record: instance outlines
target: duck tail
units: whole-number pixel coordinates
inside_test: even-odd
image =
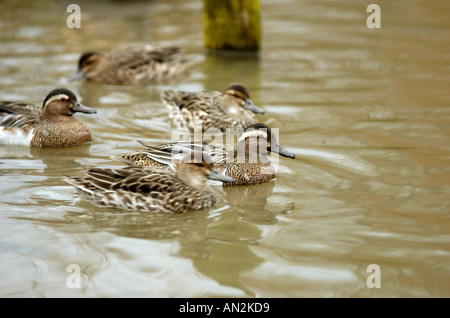
[[[181,108],[182,104],[182,94],[183,92],[172,90],[166,90],[161,93],[161,98],[164,104],[165,104],[170,108]]]

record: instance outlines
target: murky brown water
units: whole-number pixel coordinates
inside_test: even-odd
[[[93,144],[67,149],[39,150],[15,146],[0,146],[0,297],[230,297],[450,297],[450,43],[449,2],[445,0],[397,2],[377,1],[381,8],[381,29],[368,29],[366,7],[371,2],[331,1],[262,0],[263,49],[259,57],[215,56],[203,50],[201,0],[128,2],[100,1],[77,1],[82,11],[81,29],[67,29],[67,4],[62,1],[1,1],[0,8],[0,99],[41,103],[48,91],[62,85],[74,90],[84,103],[99,110],[97,115],[78,115],[92,129]],[[296,160],[281,158],[276,180],[265,184],[216,191],[221,195],[220,203],[210,210],[173,216],[99,208],[82,199],[60,176],[78,172],[83,165],[118,166],[109,156],[139,148],[137,138],[160,143],[170,139],[172,129],[159,99],[159,90],[170,87],[193,90],[208,89],[221,90],[232,81],[241,81],[249,87],[254,102],[267,112],[259,119],[280,130],[280,144],[298,155]],[[177,81],[139,87],[110,86],[87,83],[66,83],[66,79],[74,73],[80,52],[92,49],[107,51],[127,45],[149,43],[155,45],[182,45],[187,53],[197,55],[204,62]],[[368,265],[380,265],[381,288],[367,288]],[[80,288],[68,288],[68,265],[77,264],[81,270]]]

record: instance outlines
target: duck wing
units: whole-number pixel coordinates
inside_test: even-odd
[[[134,69],[144,65],[147,65],[153,62],[164,63],[172,61],[176,59],[181,53],[181,47],[167,47],[155,48],[151,47],[135,48],[131,47],[116,51],[111,53],[108,58],[113,66],[117,67]]]
[[[163,157],[166,160],[171,160],[175,157],[181,158],[184,154],[192,152],[201,152],[205,154],[211,159],[211,163],[220,165],[226,162],[228,158],[232,158],[234,155],[234,149],[231,149],[226,145],[219,143],[210,143],[190,141],[179,141],[155,146],[143,141],[137,141],[147,148],[145,152],[149,154],[153,159],[155,155]]]
[[[101,191],[113,191],[122,190],[133,193],[148,194],[155,191],[163,193],[169,191],[173,184],[177,181],[176,176],[172,171],[149,167],[147,168],[132,166],[118,169],[100,168],[86,168],[86,172],[84,176],[68,177],[65,180],[83,192],[90,193]]]
[[[175,107],[179,109],[183,109],[192,111],[197,110],[207,111],[212,108],[216,108],[216,105],[218,105],[217,100],[222,94],[217,91],[190,92],[186,91],[166,90],[161,93],[161,98],[164,103],[171,108]]]
[[[16,127],[20,128],[29,125],[33,125],[40,120],[42,113],[42,107],[37,105],[24,103],[20,103],[7,101],[0,101],[0,125],[4,127]]]

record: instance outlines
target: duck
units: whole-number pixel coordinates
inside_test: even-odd
[[[0,144],[20,145],[38,147],[51,147],[55,148],[79,145],[91,141],[91,133],[87,126],[72,115],[77,112],[89,114],[95,114],[96,110],[81,104],[77,99],[76,95],[70,90],[66,88],[57,88],[50,91],[45,98],[43,102],[43,106],[32,104],[7,101],[0,101]]]
[[[157,47],[147,45],[140,47],[128,47],[107,53],[96,51],[87,51],[82,53],[78,61],[78,70],[73,76],[69,78],[69,82],[81,79],[104,84],[129,85],[144,83],[161,80],[172,79],[178,76],[194,65],[199,62],[182,54],[182,50],[179,46]]]
[[[81,195],[98,206],[117,208],[136,211],[159,212],[173,214],[199,210],[212,207],[218,201],[206,182],[208,179],[217,180],[221,182],[233,182],[232,178],[223,174],[218,167],[212,164],[205,154],[188,153],[172,161],[177,166],[176,170],[163,169],[156,167],[147,167],[133,166],[118,168],[98,168],[86,167],[85,174],[81,176],[64,176],[64,180],[75,187]]]
[[[275,169],[268,157],[268,152],[275,153],[288,158],[295,159],[295,154],[280,146],[272,129],[262,122],[248,126],[246,130],[241,132],[235,148],[225,144],[190,141],[179,141],[163,144],[155,145],[139,140],[138,143],[147,148],[132,152],[111,156],[111,159],[124,163],[130,166],[152,167],[165,168],[171,170],[177,169],[172,163],[173,158],[185,153],[196,152],[202,152],[212,159],[211,163],[222,166],[225,175],[232,177],[235,181],[226,183],[214,183],[227,186],[236,185],[243,185],[264,183],[275,178]]]
[[[241,83],[236,82],[228,85],[223,92],[215,91],[206,91],[191,92],[171,89],[162,91],[161,96],[162,103],[169,109],[169,118],[173,126],[177,128],[184,128],[192,132],[200,127],[202,132],[209,130],[225,132],[228,129],[241,129],[258,122],[255,114],[264,114],[264,110],[256,106],[251,99],[248,89]]]

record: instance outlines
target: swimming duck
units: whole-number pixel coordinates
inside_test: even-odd
[[[212,207],[216,202],[216,198],[205,183],[207,179],[218,180],[222,182],[230,182],[234,181],[231,177],[223,175],[215,166],[210,163],[206,156],[200,153],[200,158],[192,152],[173,161],[177,167],[175,171],[153,167],[142,167],[134,166],[116,169],[98,168],[88,168],[85,176],[66,176],[65,181],[75,186],[77,190],[89,200],[96,204],[101,206],[143,211],[174,213],[180,213]]]
[[[243,84],[237,83],[231,83],[223,92],[215,91],[209,91],[193,92],[170,90],[163,91],[161,95],[162,102],[169,108],[169,116],[173,125],[179,128],[186,128],[193,132],[195,127],[201,125],[202,133],[209,129],[218,129],[223,132],[228,128],[244,128],[250,125],[258,122],[254,114],[264,114],[264,111],[255,105],[252,101],[248,90]]]
[[[213,164],[224,166],[224,174],[233,178],[234,182],[227,183],[226,185],[234,185],[253,184],[267,182],[275,177],[275,170],[268,157],[268,152],[277,153],[285,157],[294,159],[296,155],[279,146],[274,133],[268,126],[262,123],[258,123],[248,127],[246,130],[241,133],[238,139],[236,148],[231,148],[227,145],[215,143],[207,143],[187,142],[183,141],[166,144],[156,145],[152,145],[142,141],[139,141],[146,149],[128,153],[112,156],[112,159],[134,166],[144,166],[163,167],[175,170],[176,168],[171,162],[173,158],[183,153],[196,152],[202,152],[211,158]]]
[[[143,47],[130,47],[118,50],[107,54],[95,51],[84,52],[79,59],[78,66],[78,71],[68,80],[71,81],[83,78],[90,81],[108,84],[135,84],[174,78],[182,73],[189,68],[198,62],[188,58],[182,54],[180,47],[159,47],[145,46]]]
[[[42,106],[30,104],[5,101],[0,101],[0,143],[5,144],[22,145],[38,147],[59,147],[74,146],[87,142],[91,140],[91,135],[87,126],[77,119],[72,116],[75,112],[80,112],[90,114],[96,113],[96,110],[85,106],[78,102],[74,93],[68,89],[64,88],[57,88],[48,93],[44,101]]]

